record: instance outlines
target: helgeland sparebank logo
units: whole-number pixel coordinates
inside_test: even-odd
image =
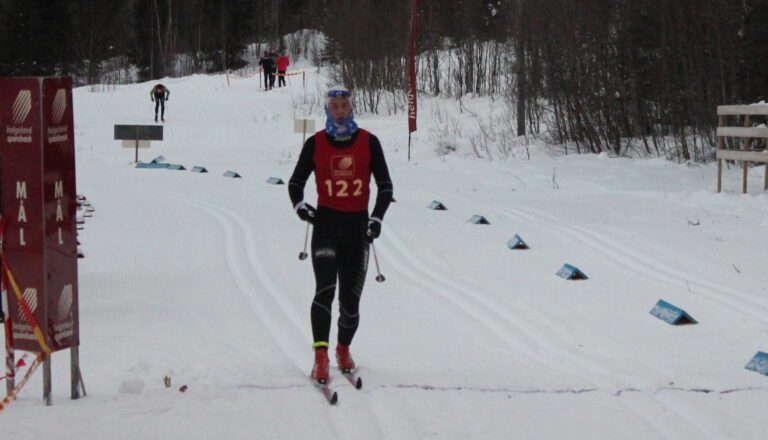
[[[27,320],[27,316],[24,312],[21,301],[20,301],[17,308],[20,319],[14,320],[12,323],[12,332],[14,340],[20,340],[33,341],[37,339],[33,328]],[[22,295],[23,300],[26,304],[33,316],[39,305],[38,292],[37,288],[26,288]]]
[[[67,110],[67,90],[63,88],[59,88],[52,102],[51,109],[51,119],[52,125],[47,128],[47,133],[48,143],[65,142],[68,140],[68,124],[61,125]]]
[[[63,287],[58,303],[57,317],[59,322],[54,324],[54,339],[59,342],[74,335],[73,297],[73,284],[68,284]]]
[[[60,88],[57,92],[52,105],[52,120],[53,124],[57,125],[61,123],[67,108],[67,96],[66,89]]]
[[[73,288],[72,284],[64,285],[58,304],[58,308],[57,312],[59,321],[63,321],[68,318],[72,310],[73,300]]]
[[[22,125],[28,117],[32,107],[32,97],[31,90],[21,90],[15,99],[12,110],[13,114],[12,118],[14,125]]]
[[[33,315],[38,307],[38,293],[37,289],[33,288],[26,288],[23,294],[23,298],[30,310]],[[18,312],[19,316],[25,317],[26,316],[23,309],[21,301],[18,306]]]
[[[24,90],[20,90],[15,99],[12,106],[11,124],[6,128],[7,144],[20,143],[32,143],[32,136],[33,126],[24,126],[32,109],[32,91],[28,89]]]

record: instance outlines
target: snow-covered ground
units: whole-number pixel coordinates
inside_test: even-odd
[[[376,248],[386,282],[375,283],[376,268],[371,261],[353,353],[365,384],[359,392],[336,374],[339,405],[329,407],[307,379],[312,360],[309,309],[314,289],[311,264],[296,257],[303,247],[305,226],[294,214],[284,186],[266,184],[268,177],[290,178],[303,138],[292,129],[304,99],[300,77],[291,77],[291,87],[264,93],[257,78],[226,80],[224,76],[197,76],[163,81],[171,90],[164,140],[139,153],[144,162],[162,154],[168,162],[208,168],[209,174],[133,168],[133,153],[112,139],[113,123],[151,123],[150,83],[96,93],[84,88],[75,91],[78,192],[87,196],[97,210],[79,235],[86,258],[80,261],[81,363],[88,397],[69,401],[68,353],[53,355],[54,406],[43,406],[40,371],[0,418],[2,439],[425,439],[666,438],[761,439],[768,433],[768,378],[743,368],[757,350],[768,351],[768,194],[762,193],[763,167],[751,170],[751,194],[739,195],[741,170],[726,170],[726,193],[716,194],[716,168],[591,155],[551,157],[537,146],[531,160],[485,161],[456,152],[443,157],[435,154],[435,108],[470,127],[454,101],[424,101],[409,163],[405,115],[358,115],[358,122],[381,138],[395,186],[395,197]],[[653,317],[648,312],[662,298],[688,311],[700,323],[676,328]],[[569,282],[554,275],[565,262],[577,265],[590,279]],[[307,69],[308,103],[327,84],[315,69]],[[493,104],[486,99],[465,99],[463,105],[483,115]],[[532,249],[512,252],[505,242],[518,233]],[[488,227],[466,223],[475,214],[487,217]],[[426,209],[433,199],[445,203],[447,212]],[[321,127],[323,114],[315,104],[311,114]],[[222,177],[228,169],[242,174],[242,180]]]

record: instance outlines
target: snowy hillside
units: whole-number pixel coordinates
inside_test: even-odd
[[[330,407],[307,379],[312,363],[309,309],[314,289],[311,264],[296,257],[303,247],[305,226],[293,213],[285,185],[267,185],[268,177],[290,178],[303,138],[292,129],[304,101],[300,79],[293,77],[289,88],[264,92],[257,78],[226,80],[224,76],[197,76],[163,81],[173,91],[166,111],[165,140],[139,152],[143,162],[162,154],[169,163],[206,167],[210,173],[133,168],[133,152],[112,139],[113,124],[152,123],[149,83],[100,92],[75,90],[78,193],[86,195],[96,210],[79,235],[86,258],[80,261],[81,362],[88,398],[69,401],[68,353],[53,355],[54,407],[43,406],[40,371],[0,418],[3,439],[427,439],[547,439],[766,438],[768,378],[743,368],[756,351],[768,351],[768,195],[760,192],[764,169],[752,169],[750,195],[739,195],[741,170],[727,170],[724,194],[716,194],[716,169],[712,166],[683,166],[661,160],[635,160],[592,155],[552,157],[538,147],[531,160],[485,161],[456,152],[439,157],[431,130],[437,111],[469,126],[453,101],[420,101],[419,131],[415,133],[413,159],[407,162],[406,116],[358,115],[359,125],[380,136],[392,175],[397,203],[390,206],[376,250],[386,282],[377,284],[372,260],[361,306],[361,325],[352,348],[365,384],[359,392],[332,370],[339,403]],[[648,313],[660,298],[686,310],[699,324],[673,327]],[[307,87],[318,128],[325,120],[315,95],[327,82],[308,69]],[[554,274],[566,263],[578,266],[590,279],[569,282]],[[492,112],[492,102],[475,98],[462,103],[477,113]],[[518,233],[531,249],[511,251],[505,243]],[[484,215],[491,225],[468,224],[472,215]],[[447,205],[446,212],[426,209],[434,199]],[[228,169],[242,174],[241,180],[222,177]],[[312,204],[317,194],[311,185],[307,191]]]

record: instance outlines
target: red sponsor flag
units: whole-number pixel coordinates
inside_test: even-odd
[[[410,31],[409,58],[409,81],[408,104],[408,110],[409,132],[413,132],[417,130],[417,126],[416,122],[417,118],[416,81],[416,64],[415,62],[416,52],[418,6],[418,0],[412,0],[411,23]]]

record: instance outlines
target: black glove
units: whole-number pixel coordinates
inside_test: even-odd
[[[316,213],[316,209],[312,206],[302,201],[296,205],[295,209],[297,214],[301,220],[314,224],[314,221]]]
[[[368,222],[365,238],[369,243],[371,243],[380,236],[382,224],[380,219],[373,217],[371,217]]]

